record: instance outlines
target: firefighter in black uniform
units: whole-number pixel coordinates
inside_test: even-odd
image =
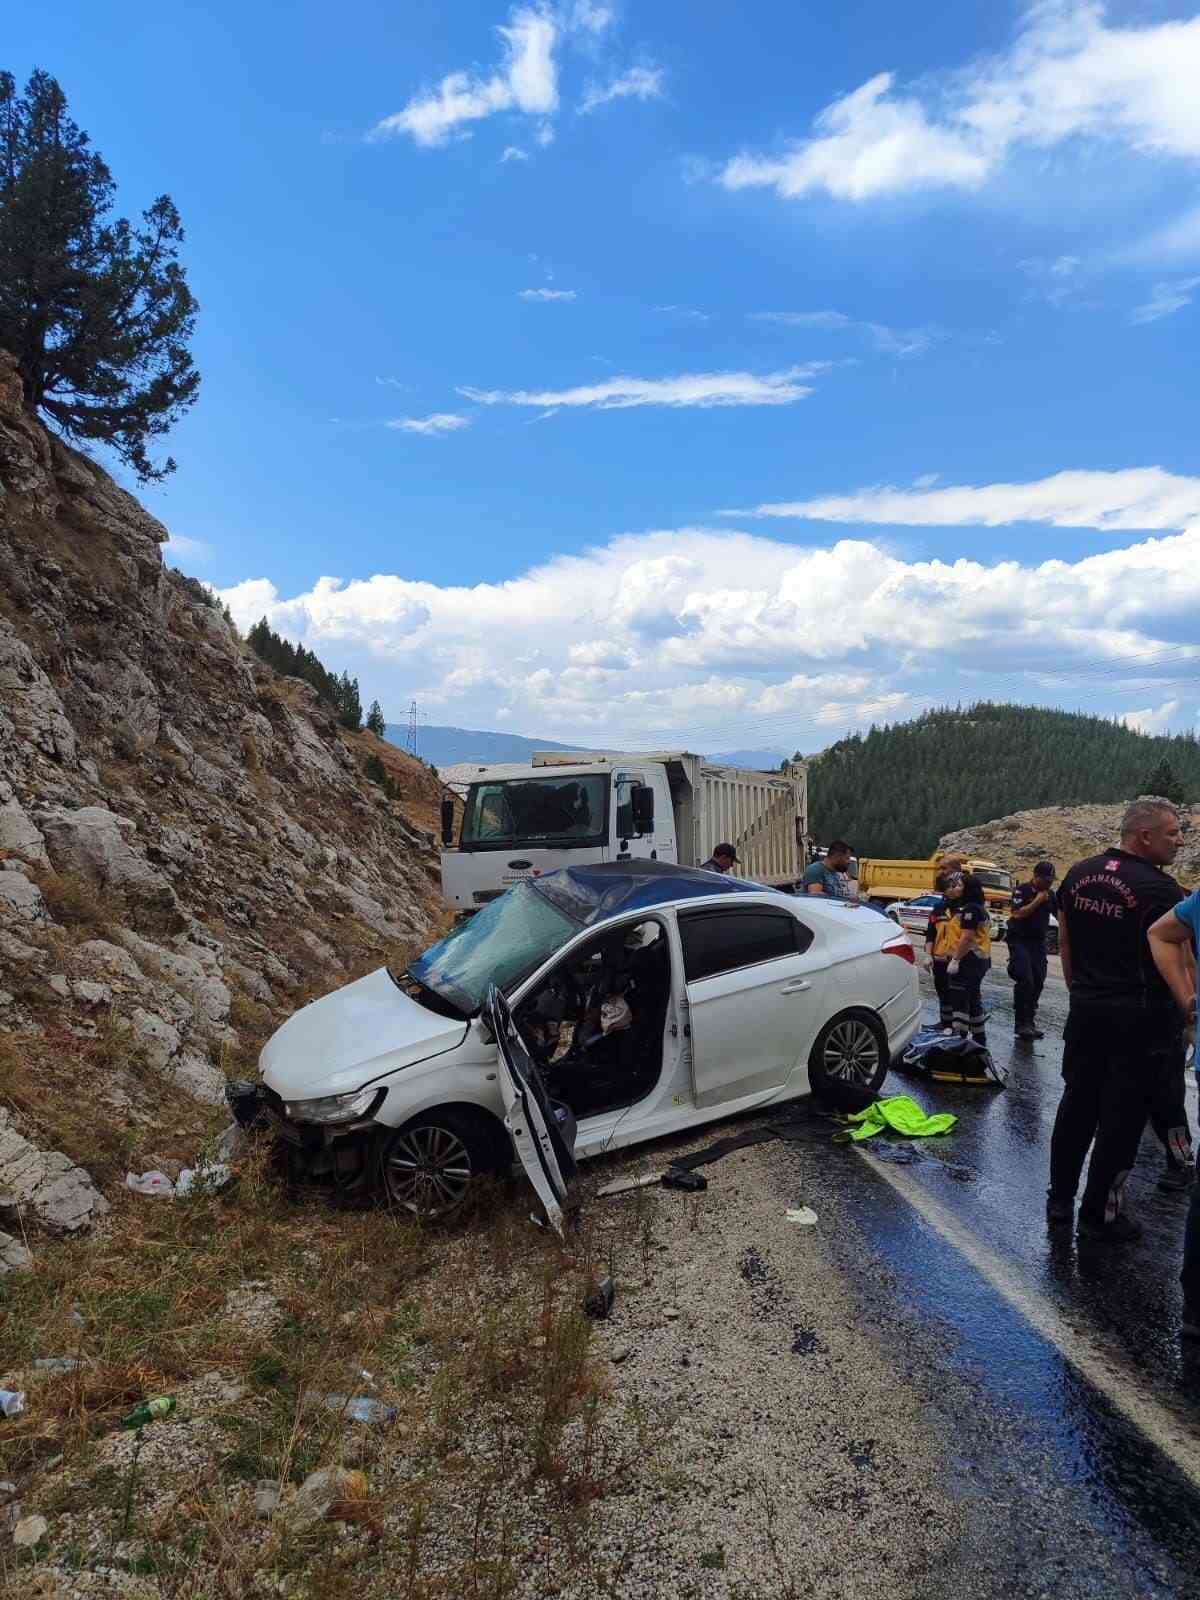
[[[1045,1037],[1036,1025],[1036,1015],[1047,972],[1047,934],[1050,916],[1056,910],[1056,899],[1052,886],[1055,875],[1053,863],[1040,860],[1034,867],[1032,881],[1018,885],[1014,891],[1007,930],[1008,960],[1007,973],[1014,983],[1015,1034],[1017,1038],[1030,1041]]]
[[[1142,1227],[1123,1212],[1124,1191],[1148,1116],[1178,1071],[1182,1023],[1180,1013],[1150,954],[1147,936],[1149,926],[1184,897],[1180,886],[1163,869],[1173,862],[1181,844],[1179,817],[1168,801],[1148,799],[1131,804],[1123,817],[1120,846],[1076,864],[1065,876],[1059,894],[1060,955],[1070,998],[1062,1067],[1065,1086],[1052,1137],[1047,1216],[1051,1223],[1069,1223],[1084,1161],[1094,1138],[1087,1182],[1079,1210],[1078,1231],[1082,1238],[1112,1243],[1140,1238]]]

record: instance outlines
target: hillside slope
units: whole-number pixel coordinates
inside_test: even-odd
[[[437,812],[438,785],[426,768],[389,749],[386,763],[402,799],[395,805],[361,775],[374,738],[342,731],[306,683],[279,676],[250,653],[201,586],[163,567],[165,530],[93,463],[55,441],[24,413],[14,365],[0,352],[0,916],[0,1209],[0,1225],[36,1238],[39,1228],[75,1231],[104,1210],[126,1164],[158,1165],[189,1153],[221,1101],[226,1072],[251,1068],[259,1039],[309,994],[329,990],[398,946],[424,943],[440,914],[428,828]]]
[[[812,828],[821,842],[840,835],[850,839],[859,855],[927,856],[945,833],[1020,811],[1053,805],[1119,802],[1145,791],[1157,763],[1166,759],[1191,795],[1200,794],[1200,744],[1192,737],[1150,737],[1100,718],[1039,708],[982,703],[965,709],[933,711],[915,720],[842,740],[811,760],[809,779]]]
[[[1035,862],[1046,858],[1055,864],[1060,878],[1070,865],[1117,843],[1124,803],[1049,807],[1024,811],[943,835],[937,848],[993,860],[1021,879],[1027,879]],[[1185,837],[1184,845],[1170,870],[1180,883],[1191,889],[1200,881],[1200,806],[1180,808]]]

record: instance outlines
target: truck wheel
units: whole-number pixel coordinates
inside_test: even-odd
[[[852,1089],[874,1096],[885,1081],[890,1063],[886,1034],[879,1020],[868,1012],[854,1011],[835,1017],[822,1028],[812,1048],[809,1064],[810,1085],[818,1097]]]
[[[378,1185],[388,1203],[424,1221],[444,1221],[462,1209],[478,1178],[496,1172],[502,1162],[498,1138],[482,1118],[454,1107],[420,1115],[385,1138],[378,1155]]]

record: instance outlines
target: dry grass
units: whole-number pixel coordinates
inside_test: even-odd
[[[172,1203],[119,1195],[106,1236],[41,1250],[36,1272],[0,1285],[0,1344],[8,1370],[29,1392],[29,1407],[0,1433],[0,1475],[19,1480],[26,1511],[40,1511],[52,1524],[45,1548],[24,1557],[0,1547],[0,1595],[28,1595],[36,1563],[83,1583],[98,1566],[152,1578],[164,1600],[293,1592],[317,1600],[429,1600],[555,1592],[567,1580],[612,1593],[623,1556],[601,1547],[598,1513],[607,1494],[622,1487],[645,1445],[617,1420],[589,1354],[590,1328],[580,1309],[598,1241],[582,1233],[568,1252],[528,1223],[529,1195],[498,1186],[454,1229],[430,1230],[384,1210],[335,1214],[322,1202],[296,1203],[270,1177],[262,1151],[243,1160],[236,1190]],[[268,1523],[254,1516],[252,1485],[265,1478],[283,1486],[284,1502],[312,1470],[340,1462],[366,1473],[367,1493],[306,1527],[285,1511]],[[329,1392],[372,1395],[399,1409],[396,1423],[366,1428],[312,1405],[312,1396]],[[160,1392],[181,1397],[177,1417],[147,1428],[139,1460],[118,1420],[137,1400]],[[268,1285],[276,1309],[263,1326],[246,1327],[228,1313],[227,1296],[247,1283]],[[33,1371],[35,1357],[77,1355],[85,1364],[68,1374]],[[195,1380],[218,1372],[234,1389]],[[625,1254],[636,1265],[638,1240],[629,1237]]]
[[[123,1181],[126,1169],[144,1159],[148,1166],[194,1154],[197,1140],[212,1131],[213,1114],[148,1066],[133,1034],[117,1011],[108,1009],[97,1019],[93,1036],[81,1039],[61,1023],[48,1025],[43,1033],[17,1032],[0,1034],[0,1103],[16,1114],[21,1131],[42,1149],[60,1151],[87,1169],[100,1186]],[[136,1121],[104,1096],[116,1091],[128,1098],[139,1113]]]
[[[128,920],[127,905],[118,890],[98,890],[88,879],[73,873],[61,873],[45,868],[34,872],[33,876],[44,897],[51,916],[56,923],[71,928],[85,928],[92,934],[112,926],[119,926]]]

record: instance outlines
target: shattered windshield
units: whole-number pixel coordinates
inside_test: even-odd
[[[523,845],[586,845],[606,842],[606,804],[609,788],[608,775],[558,776],[487,781],[472,784],[468,793],[460,843],[462,848],[511,848]]]
[[[530,883],[520,883],[456,926],[448,936],[430,948],[406,969],[411,979],[453,1005],[465,1017],[479,1012],[491,983],[506,993],[562,946],[580,926],[540,894]]]

